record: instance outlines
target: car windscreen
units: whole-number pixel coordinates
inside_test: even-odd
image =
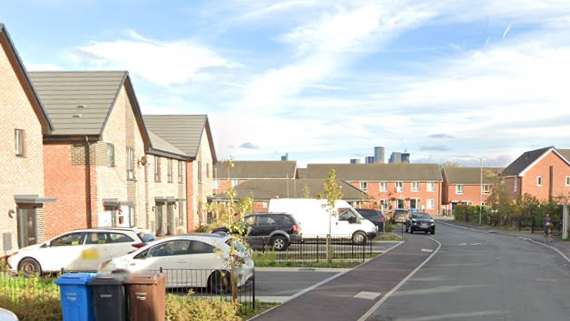
[[[425,213],[413,213],[412,216],[412,218],[421,219],[429,219],[427,220],[431,219],[431,216],[429,214]]]
[[[136,234],[138,235],[138,236],[142,241],[144,243],[146,243],[151,242],[156,240],[156,237],[152,234],[144,232],[140,232]]]

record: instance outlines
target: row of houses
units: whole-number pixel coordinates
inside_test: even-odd
[[[4,25],[0,24],[0,139],[0,257],[7,255],[18,248],[37,243],[71,229],[105,226],[138,226],[150,229],[158,235],[189,231],[206,220],[203,205],[212,194],[213,167],[217,160],[207,115],[143,115],[128,72],[122,71],[78,72],[27,72]]]
[[[270,199],[288,197],[324,197],[323,185],[331,170],[335,170],[339,184],[343,187],[344,199],[350,202],[356,207],[371,207],[386,210],[401,208],[415,209],[438,215],[452,214],[454,205],[487,205],[487,200],[494,187],[501,183],[507,192],[515,199],[525,194],[531,195],[542,201],[566,202],[570,194],[570,150],[548,147],[524,153],[506,168],[488,167],[462,167],[453,165],[441,167],[436,164],[308,164],[307,168],[298,168],[295,161],[237,161],[230,163],[220,162],[215,165],[214,199],[218,201],[228,200],[223,191],[231,186],[236,188],[237,198],[249,196],[254,197],[254,210],[266,212]]]

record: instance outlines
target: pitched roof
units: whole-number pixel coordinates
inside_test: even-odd
[[[221,179],[270,179],[274,178],[279,179],[294,178],[296,173],[296,161],[233,161],[233,167],[229,167],[229,162],[220,162],[215,165],[214,170],[216,174],[214,178]]]
[[[555,148],[552,146],[548,147],[530,151],[525,152],[503,170],[502,176],[512,176],[521,174],[524,170],[548,151]]]
[[[235,189],[238,198],[250,196],[257,200],[268,200],[277,197],[282,198],[301,198],[305,196],[306,188],[310,193],[311,197],[316,198],[319,196],[324,196],[324,188],[325,179],[250,179],[236,186]],[[349,201],[359,201],[369,199],[368,195],[355,187],[341,180],[336,180],[337,184],[342,187],[343,199]],[[214,199],[221,200],[227,199],[226,193],[221,193],[214,196]]]
[[[122,87],[124,86],[144,141],[148,143],[148,133],[144,125],[138,103],[128,72],[124,71],[42,71],[40,72],[31,72],[30,77],[54,124],[54,130],[51,136],[83,136],[87,135],[94,136],[100,139]]]
[[[557,150],[566,160],[570,162],[570,149],[557,149]]]
[[[148,130],[150,142],[151,140],[152,149],[160,152],[164,152],[181,156],[187,156],[184,152],[179,149],[152,132],[153,131],[149,131]]]
[[[438,164],[415,164],[399,163],[397,164],[308,164],[308,178],[327,178],[331,169],[335,170],[337,178],[350,182],[351,181],[442,181],[442,175]]]
[[[197,156],[204,130],[206,130],[214,162],[216,162],[215,149],[207,115],[144,115],[144,122],[148,129],[183,152],[188,156],[195,159]]]
[[[16,49],[4,24],[0,23],[0,45],[6,44],[5,50],[12,64],[15,68],[15,72],[24,88],[28,90],[30,94],[28,97],[35,112],[42,125],[42,130],[44,134],[49,134],[53,129],[53,123],[46,111],[45,107],[39,98],[38,94],[31,81],[28,73]]]
[[[453,185],[457,184],[474,185],[479,185],[481,182],[481,175],[482,177],[482,184],[490,184],[494,183],[493,179],[497,177],[499,173],[503,170],[503,168],[487,167],[479,168],[481,167],[445,167],[444,172],[447,179],[448,184]]]
[[[297,178],[302,179],[307,178],[307,168],[297,168]]]

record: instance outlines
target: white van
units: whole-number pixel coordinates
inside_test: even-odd
[[[268,211],[271,213],[290,213],[300,223],[301,229],[304,237],[326,237],[329,233],[329,216],[331,223],[331,236],[335,236],[351,238],[355,244],[364,244],[369,239],[373,239],[377,234],[376,226],[371,222],[363,217],[345,201],[340,200],[335,202],[336,215],[330,215],[326,206],[327,200],[309,199],[270,199]]]

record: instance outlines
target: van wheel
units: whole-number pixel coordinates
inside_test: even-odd
[[[365,233],[361,231],[358,231],[353,234],[352,240],[354,244],[363,245],[361,244],[366,244],[367,240],[367,237]]]
[[[34,259],[30,258],[23,259],[19,266],[19,271],[26,277],[35,277],[40,275],[41,273],[41,268],[38,262]]]
[[[277,251],[285,251],[288,247],[289,243],[285,237],[280,235],[275,235],[271,240],[271,244],[273,249]]]
[[[231,289],[231,285],[230,272],[226,271],[215,271],[210,275],[208,283],[210,289],[212,293],[219,294],[224,294],[228,293]]]

